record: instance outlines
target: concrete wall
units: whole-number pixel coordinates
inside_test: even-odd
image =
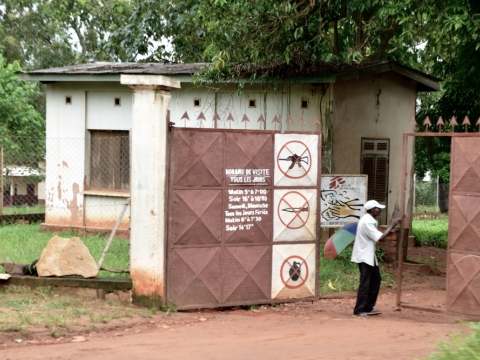
[[[182,89],[172,91],[170,120],[178,127],[193,127],[249,129],[321,131],[323,135],[322,158],[322,173],[356,174],[360,172],[361,137],[390,139],[388,218],[398,211],[400,200],[402,132],[414,130],[409,123],[415,112],[416,91],[414,82],[394,73],[387,73],[327,86],[296,83],[277,84],[276,88],[246,83],[240,96],[235,95],[236,84],[226,85],[218,89],[195,88],[191,83],[182,83]],[[88,184],[89,168],[89,130],[130,130],[132,126],[132,89],[117,83],[73,82],[47,85],[47,142],[46,223],[54,225],[112,227],[120,210],[118,206],[124,199],[88,190],[88,195],[83,194],[85,180]],[[128,211],[122,222],[122,228],[128,228],[129,216]],[[308,109],[301,109],[302,100],[308,100]],[[65,96],[71,96],[72,103],[68,106],[65,102]],[[265,117],[265,123],[257,122],[261,114]],[[115,98],[121,98],[121,106],[115,105]],[[205,120],[198,119],[201,111],[205,115]],[[276,114],[280,123],[271,122]],[[186,111],[190,119],[181,119]],[[219,114],[220,120],[213,120],[215,113]],[[287,119],[290,114],[293,124],[288,124]],[[85,204],[91,206],[90,210],[84,211]],[[315,117],[319,118],[319,124],[313,124]],[[230,113],[234,121],[226,121]],[[251,107],[250,100],[255,100],[255,107]],[[250,121],[241,121],[245,114]],[[305,123],[299,123],[302,115]],[[410,156],[414,150],[410,145]]]
[[[332,102],[332,94],[329,88],[324,87],[322,94],[322,87],[318,85],[291,83],[280,83],[277,87],[246,84],[243,89],[241,95],[234,94],[237,89],[237,84],[226,85],[216,91],[204,88],[199,89],[188,83],[183,83],[180,90],[172,91],[171,110],[170,121],[174,122],[176,127],[194,127],[266,130],[292,130],[319,131],[321,127],[321,121],[331,112]],[[301,109],[301,100],[308,100],[308,108]],[[265,123],[257,122],[261,114],[265,117]],[[276,114],[279,119],[280,123],[271,122]],[[202,111],[207,120],[200,120],[199,116]],[[305,124],[299,123],[301,115],[305,118]],[[220,120],[213,120],[215,113],[218,113]],[[293,124],[288,124],[287,119],[290,114]],[[183,118],[185,111],[189,115],[189,120]],[[313,124],[315,117],[319,118],[319,124]],[[250,100],[255,100],[255,107],[251,107]],[[245,114],[250,121],[242,121]],[[233,121],[226,120],[231,113]],[[200,105],[195,107],[195,100],[199,101]]]
[[[113,227],[118,213],[118,202],[125,199],[117,199],[99,194],[97,199],[93,199],[96,195],[90,191],[88,204],[92,204],[89,211],[85,211],[85,203],[84,187],[88,172],[89,162],[88,141],[88,129],[106,129],[129,130],[131,126],[131,90],[127,87],[113,83],[99,83],[73,82],[71,83],[56,83],[47,85],[47,131],[46,180],[45,185],[46,201],[46,222],[47,226],[72,227],[84,227],[88,224],[102,224],[106,227]],[[121,106],[114,106],[114,97],[121,97]],[[127,212],[123,223],[129,219]],[[66,97],[70,97],[70,103],[66,102]]]
[[[416,92],[416,83],[391,72],[336,84],[334,86],[333,127],[333,173],[342,174],[360,174],[361,154],[361,138],[390,139],[390,141],[387,222],[400,210],[401,185],[402,177],[401,171],[402,163],[403,132],[414,131],[413,125],[410,124],[411,118],[415,116]],[[410,143],[409,150],[408,179],[412,182],[413,143]],[[408,202],[412,198],[409,193]],[[406,188],[410,188],[408,183]]]

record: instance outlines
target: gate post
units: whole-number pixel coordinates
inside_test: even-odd
[[[121,84],[126,85],[133,89],[132,110],[130,192],[131,201],[130,238],[130,274],[133,284],[133,302],[149,306],[161,304],[164,293],[165,273],[165,233],[166,225],[165,202],[167,191],[166,187],[168,118],[166,113],[170,108],[170,91],[176,88],[180,88],[180,80],[160,75],[121,75]]]

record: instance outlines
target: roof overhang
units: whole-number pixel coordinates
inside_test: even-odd
[[[339,82],[356,79],[367,76],[379,74],[387,72],[394,72],[406,77],[417,82],[418,84],[417,91],[421,92],[436,91],[440,90],[440,79],[437,79],[426,74],[395,62],[385,62],[384,64],[374,65],[354,70],[351,70],[335,74],[335,82]]]
[[[199,73],[206,64],[201,63],[195,64],[174,64],[166,66],[162,64],[138,64],[138,68],[132,69],[135,65],[131,64],[113,63],[109,65],[102,63],[95,68],[95,64],[89,64],[19,73],[20,79],[24,80],[41,82],[45,84],[59,82],[115,82],[120,83],[121,75],[154,75],[173,76],[182,83],[192,83],[194,74]],[[336,83],[388,72],[393,72],[417,82],[417,91],[436,91],[440,89],[439,79],[393,61],[384,61],[375,63],[361,64],[346,70],[321,74],[317,73],[299,74],[287,77],[278,76],[272,81],[279,82],[285,81],[297,83]],[[243,83],[263,83],[264,79],[253,79],[246,76],[236,81]],[[104,69],[111,65],[111,69]],[[98,70],[101,65],[101,71]]]

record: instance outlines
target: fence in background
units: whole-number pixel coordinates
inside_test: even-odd
[[[415,193],[414,194],[414,205],[413,212],[414,218],[422,218],[435,219],[440,217],[448,212],[448,204],[449,184],[442,184],[438,182],[438,178],[428,178],[425,180],[420,180],[416,179],[414,182]]]
[[[128,131],[90,131],[87,139],[52,139],[25,137],[0,138],[0,168],[4,169],[0,182],[0,226],[7,226],[11,224],[35,224],[47,231],[66,233],[76,232],[80,235],[94,235],[98,234],[109,236],[116,225],[116,237],[129,239],[130,217],[129,197],[130,179],[130,141]],[[121,246],[122,252],[128,252],[128,247]],[[117,252],[113,247],[109,252]]]

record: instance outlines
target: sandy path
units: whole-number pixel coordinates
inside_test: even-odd
[[[77,359],[286,359],[411,359],[420,358],[431,352],[439,339],[446,339],[448,334],[455,330],[461,330],[462,325],[456,325],[454,319],[446,316],[411,310],[394,311],[393,307],[395,295],[393,291],[381,294],[377,306],[383,310],[382,315],[372,316],[367,319],[354,318],[351,314],[354,298],[322,300],[316,302],[274,307],[263,307],[254,312],[243,310],[189,312],[172,315],[172,325],[159,324],[157,328],[134,327],[108,333],[92,333],[84,335],[86,341],[71,343],[69,338],[57,344],[35,345],[27,344],[7,346],[0,350],[0,359]]]

